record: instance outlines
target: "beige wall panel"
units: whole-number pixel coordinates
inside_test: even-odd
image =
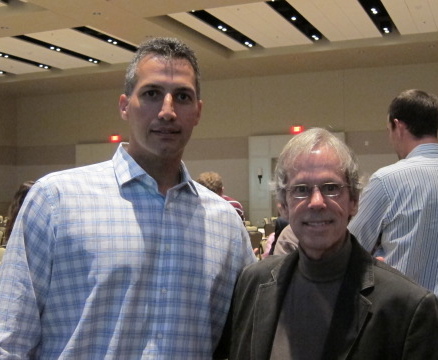
[[[346,143],[353,149],[356,155],[367,154],[376,154],[393,153],[393,149],[389,139],[387,129],[379,131],[365,131],[351,132],[347,133],[346,139]]]
[[[118,133],[127,138],[127,125],[119,116],[117,105],[120,91],[114,90],[107,90],[103,91],[93,91],[80,93],[62,94],[21,98],[18,104],[18,146],[35,146],[44,145],[48,146],[85,143],[106,142],[112,133]]]
[[[364,186],[368,183],[369,178],[374,172],[382,167],[390,165],[398,161],[397,155],[393,153],[387,154],[366,154],[358,155],[358,160],[360,168],[361,179],[360,180],[362,185]]]
[[[251,136],[264,135],[280,135],[289,133],[289,127],[293,125],[303,125],[307,127],[326,127],[338,131],[343,131],[343,77],[341,72],[325,72],[321,73],[311,73],[255,78],[251,82],[251,103],[252,115],[250,121]]]
[[[226,138],[218,138],[200,139],[192,138],[187,145],[184,154],[183,159],[184,161],[191,160],[220,159],[233,159],[248,158],[248,137],[228,137]]]
[[[10,202],[15,192],[18,188],[18,184],[16,182],[16,170],[15,166],[4,166],[0,165],[0,215],[5,215]]]
[[[10,98],[2,97],[0,100],[0,130],[0,146],[16,146],[17,134],[16,119],[17,121],[16,105],[16,101],[14,98]]]
[[[427,64],[404,66],[398,66],[364,69],[345,70],[345,132],[358,131],[362,131],[385,130],[388,106],[392,99],[405,89],[417,88],[437,94],[438,94],[438,84],[437,80],[438,68],[437,62],[431,64]]]
[[[53,146],[41,145],[39,146],[25,146],[17,148],[17,164],[21,166],[30,165],[30,166],[41,165],[51,165],[75,163],[75,145],[59,145]]]
[[[0,165],[16,165],[17,161],[17,150],[15,146],[3,146],[3,142],[0,142]]]
[[[202,88],[201,92],[203,101],[203,111],[201,121],[194,131],[193,138],[218,138],[248,136],[252,130],[251,125],[251,120],[253,113],[251,106],[251,96],[252,96],[250,79],[231,79],[233,80],[213,81],[207,81],[202,83]]]

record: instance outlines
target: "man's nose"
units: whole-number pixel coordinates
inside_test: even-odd
[[[309,196],[309,200],[310,200],[309,206],[314,207],[321,207],[325,206],[325,201],[324,197],[320,191],[320,190],[318,186],[314,186]]]
[[[174,109],[173,98],[174,97],[170,94],[166,94],[163,100],[163,102],[161,110],[159,114],[159,118],[163,119],[168,121],[174,119],[176,116]]]

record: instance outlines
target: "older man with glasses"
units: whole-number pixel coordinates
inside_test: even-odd
[[[288,215],[291,226],[299,241],[298,250],[284,256],[271,256],[247,267],[241,275],[235,290],[228,331],[223,336],[224,343],[229,345],[229,359],[243,360],[248,359],[266,360],[285,359],[438,359],[437,331],[438,327],[438,301],[434,294],[416,284],[388,265],[375,259],[360,246],[357,241],[347,230],[348,221],[356,214],[360,189],[357,163],[353,154],[343,142],[326,130],[315,128],[307,131],[291,139],[280,155],[275,173],[277,198]]]

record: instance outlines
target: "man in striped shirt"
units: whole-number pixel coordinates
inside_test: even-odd
[[[360,200],[358,213],[349,224],[349,229],[364,247],[376,256],[382,256],[387,263],[396,268],[421,285],[438,294],[438,142],[437,138],[438,122],[438,97],[419,90],[406,90],[396,97],[389,106],[388,123],[389,138],[400,160],[396,163],[380,169],[372,175],[368,184],[365,188]]]

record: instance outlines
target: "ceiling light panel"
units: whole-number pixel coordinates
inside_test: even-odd
[[[226,35],[202,21],[195,17],[187,13],[179,13],[175,14],[170,14],[169,16],[174,19],[198,32],[202,34],[233,51],[249,51],[249,48],[232,39]]]
[[[70,29],[62,29],[64,30],[59,30],[28,34],[27,36],[49,43],[53,44],[62,48],[65,48],[78,53],[83,54],[110,64],[114,64],[130,62],[133,56],[133,53],[127,50],[120,48],[109,43],[84,34],[80,32]]]
[[[195,11],[190,11],[189,14],[195,17],[209,25],[215,29],[222,32],[229,37],[242,44],[250,48],[257,46],[253,39],[251,39],[247,36],[231,26],[231,25],[216,17],[207,11],[203,10],[197,10]]]
[[[318,24],[318,29],[329,41],[343,41],[356,39],[381,37],[380,33],[358,2],[349,0],[335,0],[331,1],[323,0],[308,0],[304,1],[298,0],[287,0],[294,8],[312,24]]]
[[[23,62],[10,59],[0,56],[0,69],[7,72],[8,73],[16,75],[21,75],[35,73],[40,73],[47,72],[48,70],[31,65]]]
[[[270,48],[286,46],[311,44],[312,42],[292,25],[270,7],[263,2],[243,5],[224,7],[206,10],[214,16],[218,18],[252,39],[258,44],[265,48]]]
[[[59,69],[69,69],[93,65],[81,60],[77,59],[62,53],[53,51],[47,48],[43,47],[15,38],[0,38],[0,47],[1,51],[4,51],[13,55],[40,63],[46,64]]]
[[[394,0],[381,0],[386,9],[391,15],[391,19],[397,27],[399,33],[403,35],[423,33],[434,32],[438,31],[438,1],[434,0],[408,0],[397,2],[392,1]]]

